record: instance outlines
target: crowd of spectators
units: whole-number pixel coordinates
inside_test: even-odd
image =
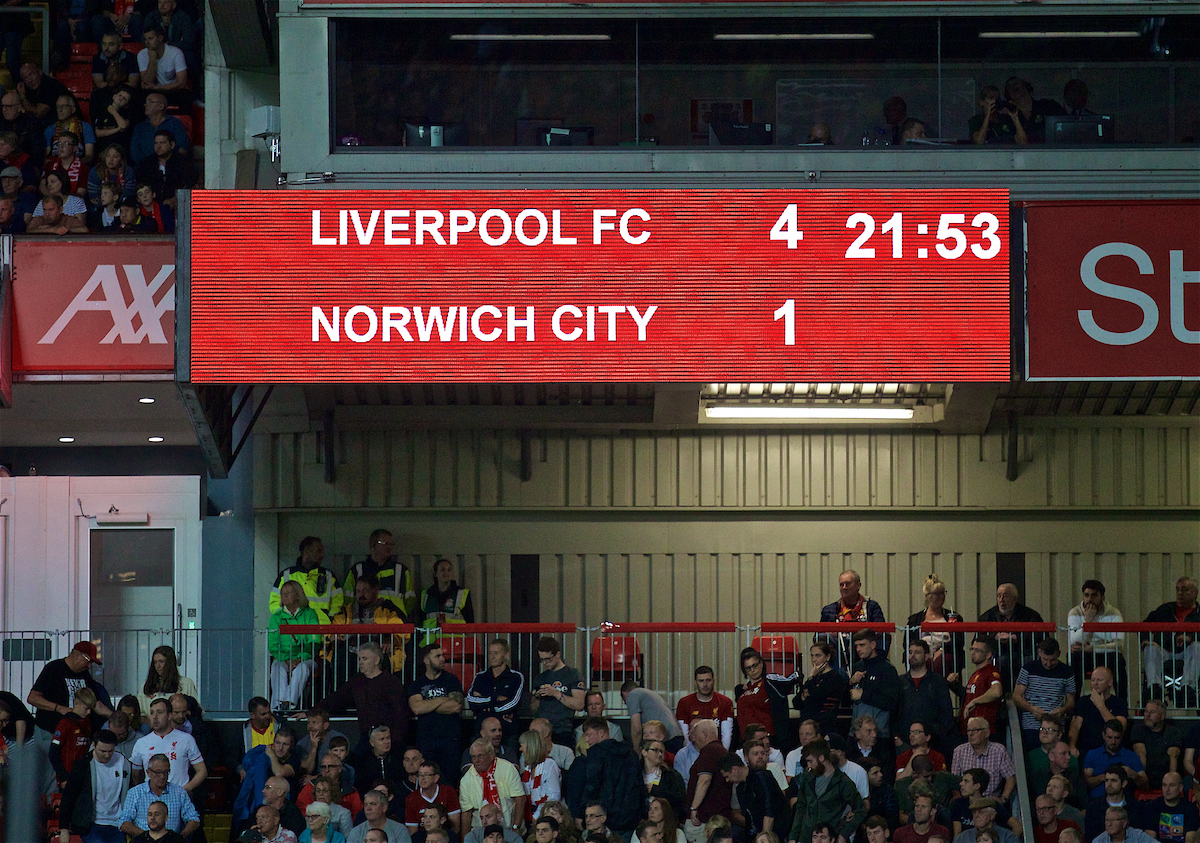
[[[417,593],[412,573],[395,559],[392,534],[380,529],[369,537],[368,555],[341,578],[325,566],[322,540],[305,537],[295,564],[282,569],[271,594],[272,699],[253,697],[235,745],[223,750],[170,646],[156,648],[141,693],[113,701],[89,671],[101,655],[88,640],[45,667],[25,702],[0,693],[1,747],[35,745],[49,761],[45,791],[61,790],[62,843],[74,829],[87,841],[198,838],[210,765],[227,765],[236,781],[232,808],[234,832],[242,840],[417,843],[542,843],[748,840],[755,843],[1014,842],[1029,828],[1036,842],[1140,843],[1144,835],[1172,843],[1197,843],[1200,826],[1195,783],[1200,723],[1186,733],[1168,720],[1162,684],[1171,671],[1181,672],[1182,702],[1195,703],[1199,646],[1190,630],[1140,640],[1150,699],[1136,719],[1116,682],[1120,638],[1083,629],[1098,618],[1121,619],[1099,580],[1086,581],[1069,623],[1069,664],[1055,637],[1014,632],[967,636],[936,575],[925,581],[925,607],[908,620],[901,673],[888,657],[894,638],[862,624],[885,623],[883,607],[864,593],[856,571],[839,576],[839,598],[822,609],[823,622],[859,624],[852,633],[820,632],[809,649],[811,670],[785,673],[756,648],[743,649],[733,699],[720,693],[714,668],[696,667],[695,690],[673,706],[631,678],[619,689],[628,729],[607,716],[605,696],[564,660],[560,640],[543,636],[535,644],[539,666],[530,680],[512,667],[510,642],[500,637],[487,644],[487,664],[465,687],[448,668],[438,628],[475,619],[470,591],[456,582],[451,561],[437,560],[431,585]],[[1149,614],[1158,623],[1200,623],[1197,582],[1181,576],[1174,598]],[[1034,816],[1014,812],[1018,766],[1006,743],[1005,694],[1020,712],[1020,730],[1007,737],[1023,758]],[[980,621],[1041,622],[1007,582]],[[330,715],[346,712],[357,720],[352,736],[335,729]],[[328,632],[284,635],[288,624],[328,626]],[[384,627],[378,634],[339,633],[339,625]],[[473,735],[464,739],[464,710],[473,712]],[[331,670],[339,653],[354,672]]]
[[[195,23],[197,11],[189,0],[181,8],[175,0],[74,0],[53,5],[55,56],[70,56],[72,42],[96,44],[89,74],[60,74],[72,87],[30,63],[20,64],[20,42],[3,41],[14,84],[0,93],[0,233],[56,235],[93,233],[114,234],[173,233],[177,190],[197,187],[200,174],[194,161],[189,131],[193,102],[198,100],[200,26]],[[26,27],[25,15],[4,15],[0,25]]]

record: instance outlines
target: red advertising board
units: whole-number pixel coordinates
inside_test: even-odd
[[[190,378],[195,383],[410,382],[906,381],[1006,381],[1009,377],[1008,197],[1006,191],[731,190],[598,190],[195,192],[191,214]]]
[[[175,245],[171,240],[98,239],[68,242],[22,239],[14,244],[14,314],[13,369],[17,376],[64,373],[141,373],[170,374],[174,368]]]
[[[1147,380],[1200,378],[1200,202],[1193,201],[1035,202],[1027,206],[1026,371],[1028,380]]]

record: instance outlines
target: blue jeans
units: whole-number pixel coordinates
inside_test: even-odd
[[[82,840],[86,843],[126,843],[127,837],[118,827],[105,825],[95,824],[87,834],[82,835]]]

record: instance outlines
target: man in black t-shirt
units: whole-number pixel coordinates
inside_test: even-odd
[[[125,84],[135,87],[139,86],[140,76],[136,56],[123,49],[121,36],[114,32],[105,34],[101,40],[100,51],[93,57],[91,70],[94,88],[101,88],[108,84],[107,70],[110,65],[118,65],[124,72]]]
[[[1137,827],[1155,836],[1160,843],[1183,843],[1195,840],[1200,830],[1200,811],[1186,800],[1183,788],[1182,778],[1179,773],[1166,773],[1162,779],[1162,795],[1153,801],[1143,803],[1141,812],[1142,818]]]
[[[101,664],[96,646],[88,640],[76,644],[68,656],[47,663],[36,680],[27,698],[27,702],[36,709],[35,722],[39,746],[44,742],[47,748],[59,720],[69,712],[74,701],[75,692],[85,687],[95,692],[101,701],[97,703],[96,712],[106,717],[112,714],[111,708],[104,702],[108,697],[107,692],[90,676],[89,669],[92,663]]]
[[[465,698],[460,680],[452,674],[445,671],[445,657],[439,642],[435,642],[418,649],[417,661],[425,668],[408,687],[410,709],[417,717],[416,746],[427,760],[436,761],[441,767],[443,778],[451,786],[457,786],[458,763],[461,752],[461,721],[460,716]]]
[[[565,664],[561,655],[561,647],[554,637],[544,636],[537,641],[536,648],[542,671],[531,681],[533,712],[551,723],[554,742],[573,748],[575,741],[572,718],[576,712],[583,710],[585,701],[585,689],[583,680],[578,670]]]

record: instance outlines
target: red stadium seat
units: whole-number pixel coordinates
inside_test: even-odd
[[[90,41],[72,42],[71,49],[71,55],[73,61],[79,58],[88,59],[89,67],[91,58],[98,53],[98,45],[94,42]]]
[[[639,679],[643,674],[644,660],[638,641],[632,636],[600,636],[593,641],[591,657],[591,676],[593,681],[626,681]]]
[[[176,116],[184,126],[185,132],[190,143],[195,145],[196,139],[194,134],[193,119],[190,115],[181,113]]]
[[[750,645],[762,655],[767,673],[786,676],[796,672],[800,662],[798,645],[794,637],[783,635],[755,636]]]
[[[453,635],[442,637],[439,642],[448,664],[469,664],[478,666],[480,655],[478,643],[474,636]]]
[[[464,692],[470,688],[476,675],[479,671],[477,665],[473,663],[448,663],[445,665],[445,670],[458,678],[462,685]]]

